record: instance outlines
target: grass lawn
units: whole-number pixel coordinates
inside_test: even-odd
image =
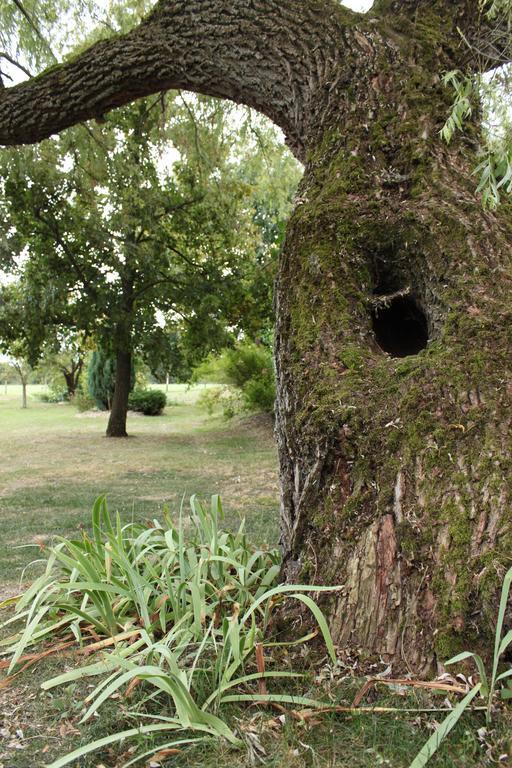
[[[259,416],[229,422],[207,417],[196,403],[202,388],[170,387],[168,407],[162,417],[129,416],[129,440],[105,439],[106,414],[78,414],[72,406],[44,404],[35,397],[42,387],[30,387],[29,409],[21,410],[19,387],[0,388],[0,590],[4,595],[15,593],[20,582],[30,581],[40,566],[27,564],[39,555],[39,544],[58,533],[69,535],[88,522],[92,503],[101,492],[107,494],[111,510],[119,510],[124,519],[157,517],[164,504],[177,511],[183,495],[221,493],[229,522],[236,525],[238,513],[245,515],[249,532],[257,544],[278,541],[278,492],[276,451],[270,422]],[[160,765],[184,768],[252,768],[260,758],[268,768],[406,768],[431,732],[437,715],[403,714],[325,717],[309,725],[282,718],[273,710],[254,708],[233,710],[231,721],[252,745],[252,751],[235,750],[215,741],[163,759]],[[29,768],[43,766],[81,744],[133,725],[126,712],[129,703],[122,696],[102,707],[100,716],[85,727],[78,725],[84,698],[91,686],[88,679],[44,693],[38,683],[74,666],[76,658],[71,651],[54,656],[21,674],[11,685],[0,689],[0,768]],[[466,715],[430,765],[434,768],[481,768],[494,765],[511,766],[511,717],[498,717],[492,730],[476,732],[484,726],[483,715]],[[301,684],[301,693],[316,699],[330,691],[337,703],[349,704],[361,684],[349,662],[335,670],[325,669],[319,679],[322,663]],[[101,751],[76,763],[83,768],[120,768],[129,758],[129,743],[118,749]],[[389,693],[367,700],[380,705],[422,707],[443,706],[442,697],[432,699],[420,691],[406,698]]]
[[[45,387],[29,386],[29,408],[21,409],[21,388],[12,385],[6,394],[2,385],[0,394],[0,583],[10,586],[22,577],[24,567],[38,555],[37,542],[57,534],[67,535],[89,521],[89,513],[96,496],[106,492],[111,510],[120,510],[124,519],[157,516],[165,503],[172,510],[178,510],[182,499],[194,493],[208,495],[220,492],[229,519],[234,523],[238,513],[246,515],[249,533],[260,542],[276,543],[278,535],[278,491],[276,451],[270,421],[255,416],[229,425],[220,418],[210,418],[195,404],[203,386],[188,389],[185,385],[169,385],[169,405],[162,417],[146,417],[136,414],[129,414],[127,441],[104,438],[107,414],[94,412],[81,414],[68,404],[44,404],[36,398]],[[25,573],[24,579],[33,577],[33,570]]]

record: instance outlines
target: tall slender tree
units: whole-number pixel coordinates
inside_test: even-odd
[[[476,37],[485,37],[490,25],[476,3],[465,0],[379,0],[365,17],[342,8],[336,0],[160,0],[148,18],[131,33],[94,45],[77,58],[43,76],[0,94],[0,143],[36,142],[77,122],[102,117],[116,105],[170,88],[183,88],[244,103],[264,113],[284,130],[289,145],[306,166],[281,260],[277,292],[278,427],[282,488],[282,535],[285,577],[344,584],[344,589],[327,607],[337,641],[368,657],[378,656],[420,671],[462,644],[485,639],[491,628],[497,585],[510,557],[512,534],[510,522],[512,386],[510,300],[512,234],[508,206],[497,212],[483,211],[474,190],[473,170],[478,161],[477,115],[466,133],[443,147],[438,137],[451,103],[440,77],[442,71],[477,69],[470,46],[482,53],[477,67],[493,66]],[[501,46],[499,33],[494,35],[494,48]]]

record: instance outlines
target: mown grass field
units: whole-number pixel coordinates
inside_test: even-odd
[[[119,510],[124,519],[157,517],[165,503],[174,511],[192,493],[221,493],[229,523],[236,526],[239,514],[246,515],[248,531],[257,543],[275,543],[278,538],[278,492],[276,451],[270,421],[258,416],[226,423],[219,418],[208,418],[196,403],[201,390],[174,385],[169,392],[170,404],[162,417],[129,416],[127,441],[105,439],[106,414],[78,414],[72,406],[44,404],[35,398],[39,388],[31,387],[28,410],[21,410],[19,388],[0,389],[0,591],[11,595],[34,576],[40,565],[27,566],[30,561],[41,557],[40,547],[58,533],[70,535],[83,525],[88,526],[91,504],[100,493],[106,493],[112,510]],[[231,719],[253,746],[252,751],[236,751],[222,743],[210,743],[168,757],[159,764],[184,768],[249,768],[260,763],[271,768],[407,768],[441,716],[420,713],[323,717],[307,724],[280,717],[277,711],[255,708],[233,709]],[[48,692],[41,691],[38,684],[77,663],[72,652],[54,656],[21,674],[8,687],[0,688],[0,768],[29,768],[43,766],[80,744],[132,725],[127,714],[129,703],[122,696],[103,707],[100,716],[85,727],[78,724],[84,698],[90,687],[88,679]],[[485,732],[482,714],[466,716],[430,764],[434,768],[477,768],[512,765],[511,718],[503,715]],[[318,662],[300,686],[301,694],[317,698],[329,691],[339,704],[349,705],[361,683],[348,660],[333,672]],[[370,696],[366,703],[424,708],[443,706],[443,697],[401,691]],[[130,758],[129,743],[119,749],[101,751],[76,763],[83,768],[119,768]]]
[[[168,395],[169,405],[162,417],[146,417],[130,413],[128,421],[129,440],[117,440],[104,438],[107,415],[102,413],[80,413],[68,404],[44,404],[36,398],[44,387],[29,386],[29,408],[22,410],[20,389],[12,385],[6,394],[2,385],[0,394],[0,583],[11,586],[22,578],[24,567],[37,556],[39,543],[57,534],[69,535],[81,524],[87,524],[92,503],[99,494],[106,493],[110,508],[121,512],[123,518],[155,517],[166,503],[174,511],[193,493],[207,495],[220,492],[229,519],[234,523],[240,513],[247,518],[248,530],[259,541],[276,543],[278,535],[278,492],[276,452],[270,421],[256,416],[230,425],[219,418],[208,418],[196,403],[203,387],[189,389],[183,385],[170,385]],[[24,575],[25,580],[33,575],[30,569]]]

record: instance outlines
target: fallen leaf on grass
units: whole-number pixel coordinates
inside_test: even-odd
[[[152,768],[154,766],[158,766],[167,758],[181,753],[181,749],[171,748],[167,748],[159,751],[152,756],[148,764]]]
[[[132,695],[133,691],[137,685],[138,686],[141,682],[141,678],[134,677],[130,682],[126,689],[124,696],[128,698]]]
[[[115,644],[124,640],[128,640],[139,634],[141,630],[137,629],[120,633],[112,637],[107,638],[86,646],[78,651],[79,654],[87,655]]]
[[[265,662],[263,646],[261,643],[256,643],[256,657],[257,669],[260,674],[265,675]],[[260,695],[265,695],[268,693],[266,685],[265,677],[260,678],[258,681],[258,691]]]
[[[31,654],[21,657],[19,661],[21,662],[25,660],[26,662],[17,672],[7,677],[0,681],[0,690],[9,687],[13,680],[19,676],[24,671],[35,664],[40,660],[48,656],[66,649],[75,644],[75,640],[71,640],[64,643],[60,643],[45,651],[38,654]],[[1,662],[7,666],[11,663],[9,662]]]
[[[63,738],[69,735],[80,735],[80,731],[69,721],[63,721],[59,727],[59,735]]]

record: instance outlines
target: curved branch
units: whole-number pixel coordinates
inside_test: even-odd
[[[109,110],[155,92],[180,88],[227,99],[250,106],[265,114],[283,129],[290,145],[298,156],[302,155],[315,92],[322,90],[326,94],[333,90],[333,81],[339,82],[340,66],[350,76],[350,60],[344,68],[345,43],[350,27],[360,16],[341,7],[336,0],[185,0],[160,0],[151,15],[136,29],[126,35],[97,43],[75,59],[53,68],[28,82],[0,91],[0,144],[9,145],[36,142],[83,120],[100,117]]]

